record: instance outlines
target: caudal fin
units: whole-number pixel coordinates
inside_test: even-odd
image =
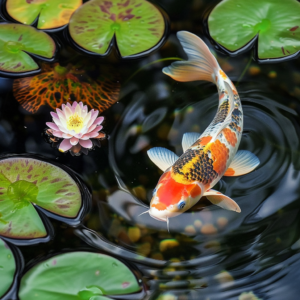
[[[181,61],[172,63],[171,66],[163,68],[163,73],[173,78],[174,80],[183,82],[203,80],[208,81],[215,82],[215,76],[220,69],[219,65],[217,61],[210,51],[206,44],[197,36],[189,32],[185,31],[181,31],[176,34],[182,46],[188,57],[188,61]]]

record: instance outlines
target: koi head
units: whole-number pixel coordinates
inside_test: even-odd
[[[150,216],[157,220],[162,221],[168,222],[168,218],[174,217],[182,213],[188,209],[196,203],[201,197],[203,193],[203,188],[197,183],[186,184],[180,183],[175,181],[172,177],[171,171],[166,171],[161,177],[156,187],[153,192],[153,196],[150,204],[150,208],[149,212]]]

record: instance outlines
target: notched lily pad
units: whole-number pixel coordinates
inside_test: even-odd
[[[31,300],[36,298],[46,300],[62,299],[75,300],[99,300],[112,299],[107,295],[127,295],[141,291],[142,289],[132,271],[120,261],[107,255],[87,252],[73,252],[58,255],[37,264],[23,276],[20,286],[19,295],[20,300]]]
[[[70,64],[66,66],[62,66],[57,63],[53,64],[42,64],[42,73],[33,76],[15,79],[13,85],[13,92],[14,96],[19,102],[23,108],[33,113],[37,112],[40,107],[47,104],[53,109],[60,108],[62,104],[71,103],[78,99],[92,109],[98,109],[100,113],[107,109],[119,99],[120,85],[118,71],[110,66],[106,68],[103,64],[100,68],[98,66],[88,72],[82,63],[74,65]],[[93,78],[88,74],[94,74]]]
[[[122,57],[127,57],[139,54],[156,46],[163,38],[166,28],[165,20],[162,14],[158,8],[149,2],[144,0],[91,0],[83,5],[72,15],[69,25],[69,32],[71,37],[80,47],[91,52],[103,55],[108,51],[112,40],[115,35],[116,41],[120,53]]]
[[[12,250],[9,247],[4,241],[0,239],[0,283],[1,281],[0,288],[0,298],[2,298],[8,291],[12,285],[13,284],[16,271],[16,264]]]
[[[244,1],[238,0],[224,0],[215,7],[209,17],[208,24],[210,34],[216,42],[232,54],[236,54],[252,46],[254,39],[258,38],[257,53],[258,59],[262,61],[269,59],[278,59],[296,56],[299,52],[300,48],[300,3],[295,0],[287,0],[283,1],[271,0],[267,0],[263,1],[259,0]]]
[[[41,238],[47,236],[47,231],[43,222],[35,206],[40,207],[51,214],[63,217],[67,220],[77,216],[82,206],[82,198],[81,193],[77,184],[71,176],[65,171],[57,166],[41,160],[23,157],[11,157],[0,160],[0,235],[7,238],[14,239],[32,239]]]
[[[65,25],[69,22],[71,16],[76,9],[82,4],[82,0],[7,0],[6,5],[6,9],[8,14],[15,20],[21,23],[30,25],[39,17],[37,28],[40,29],[52,29],[61,27]]]
[[[29,53],[49,59],[53,57],[56,49],[55,43],[51,37],[45,33],[37,30],[34,28],[26,25],[14,24],[0,24],[0,71],[12,73],[20,73],[38,70],[39,68],[38,64],[26,53]]]

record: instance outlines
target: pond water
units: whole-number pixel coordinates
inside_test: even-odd
[[[52,33],[62,44],[57,61],[63,66],[74,64],[83,59],[87,68],[107,64],[107,71],[116,74],[121,84],[119,101],[101,114],[105,117],[103,130],[109,137],[87,155],[75,156],[61,153],[47,142],[44,132],[47,122],[51,122],[50,107],[44,106],[36,113],[31,113],[22,108],[13,95],[13,78],[0,77],[0,150],[2,154],[21,153],[38,154],[68,166],[80,176],[92,192],[92,204],[81,225],[73,227],[51,219],[55,234],[48,243],[20,247],[27,265],[46,256],[69,250],[87,250],[109,254],[118,257],[134,269],[138,277],[142,279],[147,293],[143,299],[159,300],[220,299],[297,299],[300,289],[297,279],[300,275],[300,143],[300,63],[298,59],[278,63],[258,64],[252,59],[252,50],[233,58],[223,53],[215,52],[221,67],[235,84],[240,96],[244,112],[244,131],[239,149],[249,150],[258,156],[261,163],[255,171],[244,176],[222,179],[215,188],[237,201],[242,210],[240,214],[224,210],[203,200],[186,212],[170,220],[170,233],[165,223],[153,219],[147,214],[139,215],[148,209],[153,190],[162,172],[147,157],[147,149],[158,146],[172,150],[178,155],[182,155],[181,140],[185,132],[203,132],[215,115],[219,103],[216,85],[205,82],[179,83],[164,75],[161,70],[173,61],[158,61],[167,58],[186,57],[174,33],[180,30],[188,30],[198,35],[212,48],[204,24],[207,13],[218,1],[193,0],[189,1],[171,0],[156,0],[169,15],[171,22],[169,38],[161,49],[144,58],[122,62],[117,59],[113,51],[108,58],[102,59],[80,54],[65,42],[61,33]]]

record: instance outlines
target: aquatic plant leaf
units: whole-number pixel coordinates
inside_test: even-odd
[[[82,4],[82,0],[7,0],[6,5],[6,9],[8,14],[14,19],[19,22],[30,25],[39,17],[37,28],[42,29],[49,29],[58,28],[67,24],[73,12]]]
[[[87,252],[73,252],[58,255],[44,261],[36,265],[24,275],[21,281],[19,293],[20,300],[30,300],[35,299],[35,295],[38,294],[40,299],[47,300],[62,299],[71,300],[85,299],[101,300],[108,299],[104,295],[122,295],[134,293],[141,290],[136,278],[130,269],[120,261],[107,255]]]
[[[104,55],[108,49],[114,35],[115,35],[119,51],[122,57],[125,57],[137,54],[153,48],[162,38],[165,31],[165,23],[164,18],[159,10],[154,5],[147,1],[143,0],[91,0],[83,5],[72,15],[69,25],[69,31],[72,38],[79,46],[89,51]]]
[[[300,3],[295,0],[278,1],[276,0],[267,0],[263,1],[257,0],[248,1],[234,0],[224,0],[215,7],[210,15],[208,20],[209,32],[214,40],[223,47],[233,53],[247,47],[247,44],[258,35],[258,48],[257,53],[260,60],[287,57],[296,53],[300,50]]]
[[[54,42],[50,36],[43,32],[37,30],[30,26],[17,24],[0,24],[0,71],[15,73],[31,71],[38,69],[38,64],[26,53],[30,53],[47,58],[52,58],[55,52],[56,47]]]
[[[0,239],[0,283],[1,281],[0,288],[0,298],[6,293],[12,284],[14,279],[14,277],[16,270],[16,265],[13,253],[9,247],[4,241]],[[0,221],[1,223],[1,218]]]
[[[95,80],[89,77],[84,70],[78,71],[77,67],[70,65],[66,67],[62,67],[57,63],[50,65],[42,64],[42,73],[37,75],[14,80],[13,87],[14,97],[17,99],[24,109],[34,113],[43,105],[47,104],[53,109],[60,108],[63,103],[72,103],[72,100],[78,99],[91,108],[98,109],[100,113],[108,108],[118,100],[120,89],[120,83],[116,80],[114,71],[105,70],[102,75],[96,78]]]
[[[53,213],[68,218],[72,218],[76,217],[81,207],[81,194],[75,181],[63,170],[58,167],[46,162],[35,159],[22,157],[13,157],[0,160],[0,209],[1,213],[0,222],[0,235],[11,238],[24,239],[29,239],[41,237],[45,237],[47,234],[45,227],[38,213],[34,207],[35,204]]]

